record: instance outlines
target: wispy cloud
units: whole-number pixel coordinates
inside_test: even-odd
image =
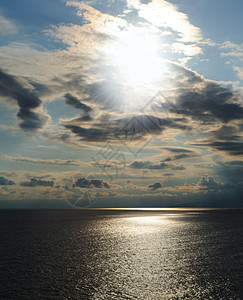
[[[188,17],[185,13],[180,12],[175,5],[163,0],[154,0],[145,5],[138,0],[127,0],[128,6],[138,11],[139,16],[143,18],[152,24],[157,27],[161,27],[168,28],[178,33],[178,40],[185,42],[199,42],[202,38],[201,32],[199,28],[191,24]]]
[[[221,45],[219,47],[221,51],[221,57],[227,58],[229,63],[230,62],[231,62],[234,70],[236,71],[240,80],[243,80],[243,44],[237,44],[230,41],[226,41]]]
[[[18,156],[3,155],[4,158],[15,161],[21,162],[25,162],[33,164],[38,164],[51,165],[70,166],[76,166],[85,165],[83,164],[85,163],[80,160],[75,160],[69,159],[71,160],[53,159],[46,159],[34,158]]]
[[[5,35],[16,34],[18,31],[18,29],[16,25],[11,21],[6,18],[2,15],[0,13],[0,35]]]

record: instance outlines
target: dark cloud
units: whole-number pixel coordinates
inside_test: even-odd
[[[87,85],[83,79],[79,80],[71,75],[67,80],[71,85],[66,90],[78,92],[85,103],[95,103],[101,112],[105,110],[107,114],[97,114],[97,117],[91,118],[88,113],[89,107],[81,102],[70,94],[66,94],[65,97],[69,104],[85,110],[83,104],[87,106],[86,115],[81,115],[69,120],[61,122],[62,124],[70,133],[67,139],[75,139],[78,143],[82,142],[105,142],[109,141],[116,142],[139,142],[151,136],[162,135],[166,129],[175,129],[189,133],[198,129],[208,138],[201,142],[195,143],[196,146],[205,146],[234,155],[242,155],[242,147],[241,143],[235,141],[241,138],[243,114],[243,108],[238,94],[229,87],[211,80],[204,79],[204,77],[193,71],[175,63],[168,63],[168,73],[174,76],[173,84],[169,79],[168,89],[170,93],[164,95],[159,91],[154,103],[150,103],[153,107],[153,113],[147,114],[138,114],[121,118],[113,114],[114,111],[119,112],[123,111],[124,107],[124,93],[122,85],[116,82],[107,80],[93,83]],[[194,157],[198,154],[192,150],[186,148],[172,147],[165,147],[161,149],[174,153],[176,156],[166,158],[164,162]],[[166,112],[166,116],[161,117],[161,112]],[[62,135],[66,140],[66,134]]]
[[[109,80],[106,80],[95,82],[88,84],[85,76],[74,74],[68,74],[60,78],[54,78],[50,84],[50,88],[54,93],[61,92],[65,92],[70,91],[64,96],[69,95],[66,98],[69,103],[66,103],[72,105],[77,108],[84,109],[83,105],[80,106],[80,103],[87,105],[71,95],[71,93],[76,93],[81,96],[82,100],[87,103],[97,104],[98,107],[103,110],[114,110],[119,111],[123,105],[124,93],[122,85],[114,80],[110,76]]]
[[[191,154],[181,153],[183,154],[174,155],[176,156],[166,158],[163,160],[161,161],[164,162],[172,161],[176,160],[188,158],[192,158],[198,156],[192,153]]]
[[[227,123],[232,120],[243,120],[243,108],[238,104],[234,103],[230,103],[234,95],[226,89],[219,86],[210,84],[211,85],[206,86],[205,89],[200,92],[194,92],[186,90],[179,95],[177,99],[177,111],[171,111],[175,113],[179,110],[180,114],[190,117],[195,120],[200,121],[205,124],[211,124],[217,119],[223,122],[223,123]]]
[[[136,169],[145,169],[151,164],[147,161],[134,161],[131,165],[130,163],[130,167]]]
[[[191,153],[195,151],[189,149],[183,148],[179,148],[167,147],[163,147],[163,149],[169,151],[169,152],[178,153],[178,152],[181,153]]]
[[[51,89],[50,88],[50,87],[45,84],[44,84],[37,82],[33,81],[30,79],[29,78],[29,82],[34,88],[34,89],[38,91],[39,95],[44,96],[50,96],[52,93]]]
[[[183,130],[187,130],[192,129],[186,125],[182,123],[183,119],[161,118],[151,115],[138,115],[136,116],[128,117],[121,119],[118,120],[118,125],[119,123],[121,130],[116,134],[118,135],[122,135],[145,134],[159,134],[164,130],[167,128],[170,128]]]
[[[202,176],[198,183],[198,186],[200,186],[208,188],[214,188],[212,189],[219,188],[217,187],[222,185],[219,182],[215,181],[216,180],[212,177],[207,177],[203,176],[203,178]]]
[[[232,188],[232,185],[225,183],[223,183],[214,179],[213,177],[209,176],[207,177],[203,176],[199,181],[197,184],[197,187],[199,187],[199,189],[205,189],[209,191],[215,191],[223,189],[228,189]]]
[[[179,154],[177,155],[176,155],[171,159],[176,160],[177,160],[185,158],[190,158],[196,155],[184,154]]]
[[[63,86],[65,85],[65,90],[70,92],[64,95],[66,103],[84,111],[87,115],[82,115],[70,120],[62,121],[62,125],[71,132],[71,136],[75,135],[80,141],[89,142],[98,142],[113,141],[117,139],[135,141],[142,140],[147,135],[160,135],[165,129],[177,129],[183,131],[191,131],[190,120],[197,121],[198,127],[208,130],[207,127],[216,124],[223,124],[222,129],[214,133],[219,141],[223,141],[224,132],[228,140],[237,139],[240,137],[239,128],[229,124],[233,121],[240,122],[243,118],[243,110],[238,97],[231,88],[224,86],[220,83],[208,80],[201,76],[197,73],[177,64],[172,63],[168,63],[171,74],[174,76],[173,87],[173,93],[166,97],[162,95],[164,99],[163,105],[158,102],[154,114],[135,115],[130,117],[118,118],[111,115],[113,111],[120,112],[124,106],[124,98],[125,96],[122,85],[114,81],[110,80],[101,81],[90,84],[85,83],[84,79],[71,74],[67,75],[64,80],[56,78],[55,81]],[[92,109],[87,103],[97,104],[100,111],[104,110],[108,111],[106,121],[100,113],[95,120],[88,114]],[[165,150],[172,152],[184,153],[188,153],[192,150],[180,148],[166,147]],[[167,112],[167,116],[171,117],[161,118],[160,109]],[[72,95],[73,92],[80,94],[81,101]],[[90,122],[88,124],[80,126],[83,122]]]
[[[174,101],[168,102],[168,110],[172,113],[188,118],[188,120],[193,120],[195,128],[201,130],[202,135],[207,138],[192,145],[199,146],[211,147],[212,149],[232,155],[243,155],[242,141],[238,141],[242,138],[243,118],[243,113],[242,100],[237,92],[236,92],[230,87],[214,81],[208,80],[196,73],[190,70],[176,64],[170,64],[171,69],[175,75],[175,92]],[[174,104],[170,106],[171,102]],[[164,148],[169,151],[171,150]]]
[[[7,178],[1,177],[0,178],[0,185],[13,185],[16,183],[14,181],[6,179]]]
[[[41,128],[45,125],[49,118],[48,117],[46,114],[34,112],[29,110],[25,108],[20,108],[19,112],[17,113],[17,117],[21,120],[19,124],[20,127],[25,130],[36,130]]]
[[[104,119],[97,120],[93,127],[86,128],[72,124],[67,124],[63,121],[63,126],[68,129],[73,133],[81,138],[81,140],[91,142],[103,142],[109,140],[129,140],[131,141],[143,139],[145,135],[157,135],[162,133],[165,129],[170,128],[184,130],[190,130],[190,127],[182,123],[181,124],[181,120],[168,118],[166,119],[159,118],[151,115],[135,115],[137,116],[128,117],[115,120],[102,120]]]
[[[155,183],[148,186],[148,188],[152,189],[153,190],[157,190],[162,188],[163,186],[163,184],[159,182],[160,183]]]
[[[242,139],[242,133],[241,129],[237,126],[229,126],[224,125],[219,128],[220,129],[209,131],[208,133],[209,137],[208,139],[203,141],[196,144],[194,145],[197,145],[209,147],[215,150],[222,152],[222,151],[228,154],[237,156],[238,155],[243,155],[243,144],[240,140]]]
[[[81,115],[73,119],[61,122],[63,126],[79,138],[79,141],[92,142],[103,142],[118,139],[129,139],[134,141],[143,139],[147,135],[159,135],[166,129],[178,129],[182,131],[189,131],[193,129],[189,125],[190,120],[197,121],[198,127],[202,127],[207,130],[207,126],[223,123],[221,133],[218,131],[218,137],[221,141],[226,127],[223,126],[228,126],[227,135],[228,140],[239,138],[239,128],[235,127],[230,133],[231,122],[234,121],[240,122],[243,118],[243,108],[240,103],[240,99],[232,89],[221,84],[207,79],[195,72],[175,63],[168,63],[168,69],[174,79],[171,93],[165,97],[160,91],[165,101],[156,103],[156,108],[153,115],[151,114],[135,115],[131,117],[119,118],[110,117],[105,120],[99,115],[97,119],[90,117],[88,113],[92,108],[86,104],[89,103],[96,104],[100,111],[104,110],[109,111],[110,115],[112,111],[121,112],[124,107],[124,88],[120,83],[113,80],[106,80],[87,84],[83,78],[74,74],[69,74],[63,79],[55,78],[55,82],[62,86],[61,90],[71,91],[64,96],[66,103],[84,111],[87,115]],[[185,153],[191,151],[187,149],[171,148],[164,149],[173,152]],[[161,111],[167,111],[166,116],[171,116],[164,118],[159,117]],[[82,101],[73,96],[71,93],[79,94]],[[81,122],[90,122],[88,124],[80,126]],[[169,79],[169,90],[171,85],[171,81]]]
[[[171,111],[175,113],[179,113],[182,115],[191,117],[192,119],[200,121],[205,124],[212,124],[216,119],[224,123],[227,123],[233,120],[243,120],[243,107],[236,101],[239,101],[234,93],[229,88],[221,86],[220,84],[207,80],[203,79],[198,75],[194,72],[188,70],[184,72],[190,75],[188,78],[190,85],[185,84],[183,88],[180,86],[176,100],[176,111],[172,106]],[[195,86],[191,85],[192,81],[195,85],[200,82],[201,86],[199,85]]]
[[[243,120],[243,108],[240,103],[240,99],[231,89],[213,81],[207,80],[198,74],[177,64],[170,64],[169,66],[171,70],[175,74],[176,96],[173,106],[167,108],[171,111],[171,112],[185,116],[187,116],[204,124],[212,124],[216,121],[219,121],[223,123],[228,123],[233,120]]]
[[[110,138],[111,133],[109,129],[105,130],[100,129],[96,128],[86,128],[75,125],[65,124],[63,124],[65,128],[70,130],[71,132],[80,137],[81,137],[81,140],[88,142],[102,142],[107,140],[111,138],[111,136]]]
[[[177,165],[170,163],[163,162],[157,163],[153,163],[149,161],[134,161],[133,163],[129,165],[130,168],[137,169],[141,169],[158,170],[168,169],[179,170],[185,170],[185,167],[182,165]]]
[[[182,165],[168,165],[169,168],[173,170],[185,170],[186,168]]]
[[[37,91],[29,86],[24,86],[24,82],[19,78],[15,76],[6,73],[0,70],[0,96],[11,99],[16,101],[19,107],[19,112],[18,110],[17,116],[19,120],[19,126],[26,130],[36,130],[41,128],[45,125],[48,120],[48,116],[44,112],[40,113],[35,111],[35,109],[40,108],[42,104],[42,102],[39,98]]]
[[[164,176],[169,176],[167,177],[172,176],[176,174],[173,173],[163,173]]]
[[[205,141],[204,143],[198,143],[192,144],[196,146],[210,147],[219,151],[222,151],[228,154],[232,155],[239,156],[243,155],[243,143],[241,142],[229,142],[231,141],[225,142],[217,141],[213,142],[209,142]]]
[[[219,128],[220,129],[209,131],[209,133],[214,141],[217,140],[225,141],[234,140],[239,140],[241,137],[241,132],[240,128],[237,127],[239,126],[230,126],[224,125]]]
[[[69,93],[67,93],[66,95],[65,93],[64,99],[65,97],[65,102],[70,105],[78,109],[80,109],[87,113],[92,111],[92,108],[83,103],[75,97],[73,96]]]
[[[75,187],[84,188],[92,188],[92,187],[96,188],[100,188],[100,189],[104,188],[109,189],[110,187],[110,185],[102,180],[97,180],[99,179],[93,180],[89,180],[85,178],[80,178],[76,180],[73,186]]]
[[[31,187],[40,186],[53,187],[55,183],[54,181],[50,181],[42,180],[34,178],[30,179],[30,181],[26,181],[19,184],[22,186]]]

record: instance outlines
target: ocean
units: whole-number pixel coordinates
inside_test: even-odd
[[[0,299],[166,299],[243,299],[242,287],[243,283],[243,210],[202,210],[198,209],[144,210],[120,210],[89,209],[85,210],[0,210]]]

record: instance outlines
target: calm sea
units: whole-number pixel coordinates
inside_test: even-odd
[[[163,211],[105,210],[48,210],[23,210],[13,211],[0,211],[0,299],[158,299],[243,299],[242,289],[243,283],[243,210],[167,210]]]

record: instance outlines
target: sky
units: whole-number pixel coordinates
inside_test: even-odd
[[[0,208],[74,208],[97,207],[174,207],[178,206],[205,207],[243,207],[243,179],[243,91],[242,86],[243,78],[242,1],[210,0],[197,1],[189,0],[178,1],[152,0],[97,0],[83,1],[61,0],[14,0],[0,2],[0,203]]]

